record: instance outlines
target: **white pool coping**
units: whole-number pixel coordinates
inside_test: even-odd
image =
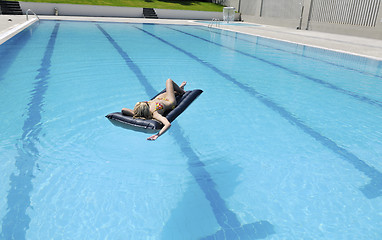
[[[337,52],[361,56],[382,61],[382,40],[344,35],[302,30],[296,30],[289,28],[265,25],[253,24],[246,22],[243,24],[213,26],[216,28],[268,38],[283,41],[329,50]],[[99,17],[57,16],[40,16],[40,19],[53,20],[88,21],[113,22],[132,23],[146,23],[169,24],[196,25],[201,25],[208,26],[208,24],[193,20],[165,19],[126,18]],[[1,21],[5,21],[8,15],[0,15],[6,17],[0,18],[0,45],[1,44],[38,20],[34,18],[28,21],[25,20],[18,23],[9,28],[4,30],[4,25]],[[9,16],[8,17],[13,18],[16,16]],[[25,18],[26,16],[17,16]]]
[[[38,19],[34,17],[32,17],[27,21],[25,16],[18,16],[0,15],[0,44],[2,44],[3,43],[34,23],[34,22],[38,21]]]

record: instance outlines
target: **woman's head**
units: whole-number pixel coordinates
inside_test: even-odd
[[[133,110],[134,114],[133,118],[138,118],[151,119],[152,117],[152,113],[151,115],[150,108],[148,102],[137,102]]]

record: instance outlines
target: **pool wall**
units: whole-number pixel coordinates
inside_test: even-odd
[[[329,2],[324,0],[270,0],[266,1],[262,0],[228,0],[225,4],[235,7],[242,15],[242,19],[245,21],[263,24],[274,25],[295,28],[300,27],[304,30],[310,30],[350,35],[382,39],[382,3],[378,0],[371,0],[355,1],[351,0],[345,1],[333,1]]]
[[[9,27],[9,30],[6,30],[2,32],[0,28],[0,45],[8,40],[37,21],[38,21],[38,19],[33,17],[29,20],[24,22],[24,21],[19,18],[15,19],[14,17],[11,17],[16,20],[14,21],[19,23],[21,24],[16,25],[13,27]],[[24,19],[24,16],[21,17]],[[1,20],[5,20],[4,18]]]

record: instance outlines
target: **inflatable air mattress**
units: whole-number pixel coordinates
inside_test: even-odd
[[[112,120],[112,123],[119,126],[124,127],[135,130],[139,130],[140,128],[146,130],[159,130],[164,126],[161,122],[151,119],[148,120],[144,119],[132,118],[134,117],[124,115],[120,112],[114,112],[116,113],[111,113],[106,116],[109,120]],[[189,105],[204,91],[197,89],[195,90],[187,91],[182,95],[176,96],[177,106],[172,110],[164,113],[164,117],[166,117],[170,122],[174,121]],[[161,93],[166,92],[164,90],[155,96],[151,100],[155,99]],[[138,129],[133,129],[137,127]]]

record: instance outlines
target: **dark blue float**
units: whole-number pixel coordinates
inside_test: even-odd
[[[140,119],[129,116],[124,115],[120,112],[114,112],[116,113],[111,113],[106,116],[113,124],[122,127],[134,130],[143,131],[148,132],[156,130],[160,130],[164,125],[158,121],[151,119],[145,120],[147,119]],[[166,117],[170,122],[174,121],[189,105],[204,91],[197,89],[195,90],[187,91],[182,95],[176,96],[177,106],[172,110],[164,113],[164,117]],[[161,93],[166,92],[164,90],[155,96],[151,100],[155,99]]]

